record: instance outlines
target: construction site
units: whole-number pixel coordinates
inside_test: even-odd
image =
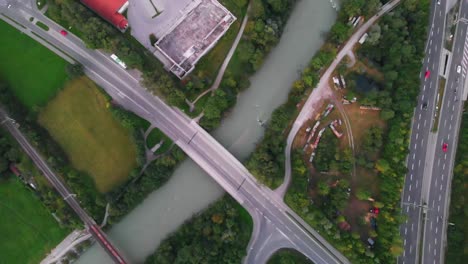
[[[137,1],[130,3],[128,14],[130,26],[132,27],[132,35],[158,58],[163,64],[165,69],[173,73],[181,79],[188,75],[195,68],[195,64],[210,50],[211,50],[236,19],[234,15],[216,0],[152,0],[148,1]]]

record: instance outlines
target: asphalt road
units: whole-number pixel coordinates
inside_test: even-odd
[[[16,122],[9,118],[6,112],[0,108],[0,122],[17,141],[23,150],[30,158],[56,190],[79,217],[87,227],[91,233],[109,254],[116,263],[126,263],[120,254],[116,251],[114,246],[110,243],[105,235],[96,224],[95,222],[80,205],[74,194],[68,190],[68,189],[58,176],[53,171],[37,151],[27,140],[18,128]]]
[[[464,19],[464,21],[459,21],[454,39],[453,54],[445,89],[441,111],[435,148],[434,158],[431,171],[430,186],[427,193],[423,195],[428,208],[424,222],[423,239],[423,249],[421,259],[423,263],[433,264],[440,263],[444,263],[444,257],[447,244],[447,235],[446,235],[451,186],[451,182],[453,174],[453,169],[463,108],[462,93],[467,88],[465,84],[468,62],[468,37],[467,33],[468,21],[468,0],[462,0],[459,17]],[[441,147],[444,143],[448,143],[448,151],[444,152]],[[461,68],[460,73],[456,72],[459,65]]]
[[[272,226],[268,228],[256,228],[256,230],[276,230],[275,235],[280,238],[274,241],[281,241],[274,247],[286,247],[295,248],[316,263],[348,263],[349,261],[309,227],[304,227],[297,222],[302,220],[294,220],[286,212],[291,211],[272,191],[258,184],[255,179],[237,159],[196,123],[177,110],[168,106],[158,98],[153,96],[140,85],[138,80],[133,77],[104,54],[94,50],[86,49],[85,45],[77,38],[71,34],[65,37],[59,34],[61,27],[38,12],[16,1],[9,9],[0,6],[0,12],[26,28],[20,30],[26,34],[31,34],[31,31],[83,65],[87,75],[102,87],[120,105],[147,120],[166,134],[233,197],[250,212],[253,218],[254,225],[260,226],[262,222]],[[254,261],[266,258],[261,250],[251,250],[246,258],[245,263],[263,263]],[[51,29],[47,32],[29,22],[29,17],[34,17],[44,23]],[[250,245],[255,249],[260,234],[253,235]],[[254,254],[263,255],[259,258]],[[5,17],[0,17],[7,21]]]
[[[455,36],[455,52],[452,57],[452,63],[449,67],[449,77],[439,120],[439,132],[435,134],[431,132],[433,120],[436,109],[437,92],[439,87],[439,70],[441,66],[441,50],[443,46],[445,26],[446,1],[440,1],[440,6],[433,1],[431,7],[430,25],[425,56],[421,73],[421,88],[417,106],[414,113],[407,164],[408,170],[402,195],[402,212],[407,218],[406,222],[401,226],[400,230],[404,246],[404,252],[398,259],[398,263],[419,263],[421,247],[434,250],[434,243],[438,243],[439,249],[431,253],[435,255],[423,257],[422,263],[443,263],[440,248],[443,243],[441,237],[437,238],[427,234],[427,230],[440,234],[444,232],[441,221],[434,218],[434,210],[432,203],[436,206],[436,210],[445,209],[440,204],[445,203],[447,199],[442,197],[440,192],[447,189],[448,172],[443,176],[438,169],[440,165],[446,170],[451,170],[450,160],[440,161],[442,142],[451,136],[453,141],[459,132],[455,127],[461,110],[453,108],[454,103],[450,106],[450,100],[454,100],[453,88],[454,76],[457,61],[460,61],[460,53],[456,51],[457,47],[460,48],[460,38],[462,43],[465,39],[464,34],[461,38],[459,29]],[[431,73],[430,77],[425,79],[424,74],[428,69]],[[429,220],[433,218],[433,221],[425,221],[426,212]],[[434,223],[441,225],[436,229]],[[422,108],[427,102],[427,109]],[[435,189],[439,189],[438,193]]]

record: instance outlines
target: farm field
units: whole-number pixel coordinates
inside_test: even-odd
[[[74,167],[88,173],[94,179],[97,189],[104,193],[109,191],[126,180],[130,172],[136,165],[136,147],[131,138],[130,134],[112,115],[108,108],[110,103],[105,96],[92,81],[85,77],[69,82],[65,87],[39,114],[39,123],[48,130],[51,135],[63,148]]]
[[[58,223],[42,204],[34,194],[14,176],[0,175],[0,214],[1,218],[0,223],[0,232],[1,236],[0,243],[0,263],[39,263],[51,249],[57,245],[67,235],[68,230],[59,227]]]
[[[63,86],[67,77],[65,71],[65,67],[67,62],[49,50],[11,26],[4,21],[0,21],[0,55],[0,77],[6,80],[11,86],[14,93],[24,105],[33,110],[35,106],[44,106]]]

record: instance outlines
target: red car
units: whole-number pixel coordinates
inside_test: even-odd
[[[447,152],[448,146],[448,144],[447,143],[443,143],[442,148],[443,152]]]
[[[425,79],[429,78],[430,76],[430,72],[428,69],[425,73]]]
[[[60,34],[64,36],[67,36],[68,32],[62,29],[61,31],[60,29]]]

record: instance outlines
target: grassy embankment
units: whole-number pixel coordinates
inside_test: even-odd
[[[21,102],[30,109],[33,109],[37,106],[42,106],[46,104],[64,84],[66,79],[65,66],[67,62],[27,36],[21,33],[3,21],[0,21],[0,32],[1,32],[0,45],[0,75],[9,83],[14,90],[14,94],[18,97]]]
[[[5,175],[1,175],[0,184],[0,222],[0,232],[1,236],[0,243],[0,263],[39,263],[47,253],[61,241],[67,235],[67,230],[60,228],[56,221],[33,193],[29,190],[14,176],[9,177]]]
[[[99,191],[107,192],[117,185],[125,181],[136,164],[136,149],[127,130],[114,118],[108,109],[109,103],[106,97],[101,93],[93,82],[83,77],[69,83],[39,114],[39,123],[47,129],[51,135],[62,147],[69,157],[74,167],[87,172],[92,176]]]

